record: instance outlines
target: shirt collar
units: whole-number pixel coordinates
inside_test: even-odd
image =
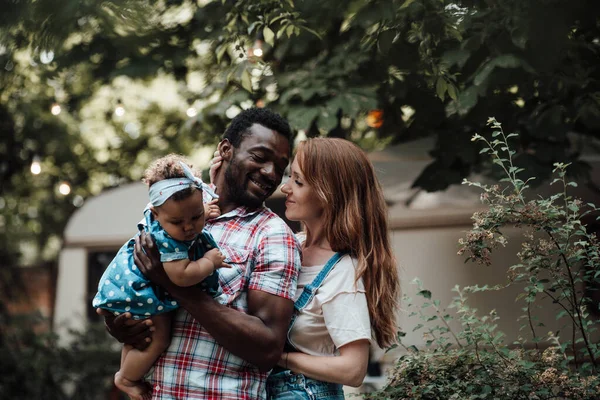
[[[211,220],[217,220],[226,218],[241,217],[246,217],[251,216],[257,214],[265,209],[264,203],[261,207],[251,209],[244,206],[240,206],[232,210],[225,214],[219,216]]]
[[[227,218],[242,217],[247,217],[259,213],[265,209],[264,203],[259,207],[251,209],[245,206],[239,206],[225,214],[224,214],[209,220],[214,221],[221,219]],[[212,182],[208,185],[215,191],[216,187]],[[208,199],[205,197],[204,201],[209,201],[213,198]]]

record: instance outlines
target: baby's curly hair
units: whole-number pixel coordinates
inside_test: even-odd
[[[142,181],[149,187],[159,181],[167,179],[185,177],[183,169],[179,163],[182,162],[188,165],[193,172],[194,175],[200,177],[201,175],[199,171],[195,170],[189,160],[183,156],[178,154],[169,154],[156,160],[145,170]],[[177,201],[182,200],[190,196],[196,190],[202,190],[195,187],[190,187],[190,188],[177,192],[170,198]]]

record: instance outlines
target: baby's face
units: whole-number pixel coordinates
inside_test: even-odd
[[[194,239],[204,229],[205,219],[202,191],[196,189],[192,195],[182,200],[174,200],[170,198],[160,206],[154,208],[154,215],[156,219],[162,227],[173,239],[181,241],[189,241]]]

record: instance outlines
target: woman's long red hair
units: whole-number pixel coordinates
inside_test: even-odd
[[[381,187],[375,175],[374,167],[363,150],[349,141],[333,138],[313,138],[299,143],[296,156],[301,170],[307,183],[315,190],[323,205],[325,225],[324,234],[333,250],[337,252],[347,252],[359,261],[356,270],[356,280],[362,278],[365,286],[372,329],[378,345],[383,348],[388,347],[396,341],[397,334],[396,315],[400,288],[397,264],[390,245],[387,216],[387,208]]]

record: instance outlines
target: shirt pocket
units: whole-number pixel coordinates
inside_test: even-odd
[[[223,292],[228,298],[227,303],[231,303],[248,285],[250,272],[250,250],[237,248],[225,245],[219,245],[219,248],[225,257],[225,263],[229,264],[232,268],[223,268],[219,269],[219,279]]]

